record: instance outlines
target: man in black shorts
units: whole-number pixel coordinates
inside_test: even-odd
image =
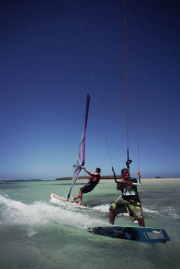
[[[80,189],[78,194],[73,200],[69,200],[69,202],[72,202],[76,201],[79,197],[79,203],[77,204],[82,205],[82,197],[84,193],[87,193],[92,191],[99,182],[100,180],[100,174],[101,170],[100,168],[96,168],[94,173],[91,172],[84,167],[81,167],[91,176],[87,184],[86,184]]]

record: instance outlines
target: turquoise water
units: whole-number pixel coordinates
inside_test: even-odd
[[[91,234],[86,231],[88,227],[95,226],[108,225],[109,204],[118,198],[119,194],[113,181],[107,180],[102,180],[96,188],[90,193],[83,196],[84,207],[80,207],[51,200],[50,194],[54,193],[66,198],[68,192],[70,188],[71,181],[34,181],[12,182],[0,181],[0,236],[1,240],[0,249],[0,269],[19,268],[64,268],[68,269],[81,268],[93,269],[126,268],[133,268],[137,269],[146,268],[180,268],[180,194],[180,182],[145,182],[139,187],[139,191],[142,203],[146,225],[149,227],[160,227],[165,229],[170,237],[171,241],[165,244],[149,244],[115,239]],[[125,216],[117,216],[115,225],[128,225],[132,226],[129,217]],[[86,181],[81,180],[74,188],[72,192],[73,197],[77,194],[78,190]]]

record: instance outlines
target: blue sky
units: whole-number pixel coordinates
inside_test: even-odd
[[[124,12],[124,0],[108,0],[27,1],[1,1],[0,18],[0,30],[1,34],[0,51],[0,71],[1,75],[0,84],[0,178],[30,179],[35,178],[54,178],[72,175],[72,167],[75,162],[84,120],[86,94],[90,93],[91,99],[87,130],[86,153],[86,167],[91,170],[101,166],[103,176],[112,174],[111,164],[106,143],[107,138],[115,171],[119,175],[121,168],[125,167],[127,144],[126,98],[125,73]],[[179,17],[180,5],[177,1],[148,1],[140,0],[133,3],[137,87],[138,93],[140,168],[142,177],[166,176],[180,177],[180,123],[180,81],[179,77],[180,63],[180,21]],[[128,76],[129,143],[130,157],[133,161],[131,165],[131,173],[134,177],[138,171],[137,135],[136,98],[134,83],[131,1],[126,1],[127,17],[127,54]]]

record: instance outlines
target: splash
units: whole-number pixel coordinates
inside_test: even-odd
[[[43,202],[35,202],[32,204],[26,204],[20,201],[12,200],[1,195],[0,196],[0,201],[1,211],[0,220],[1,226],[8,225],[27,225],[32,227],[36,227],[38,226],[42,227],[54,224],[58,224],[64,226],[75,227],[81,229],[87,229],[88,227],[95,226],[107,225],[107,222],[102,221],[98,219],[98,218],[88,214],[88,212],[79,212],[65,208],[57,206]]]
[[[108,204],[101,204],[103,205],[94,206],[92,209],[96,211],[99,211],[103,213],[109,213],[109,209],[110,205]]]

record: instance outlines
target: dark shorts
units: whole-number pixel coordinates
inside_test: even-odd
[[[90,192],[94,189],[97,184],[88,184],[90,185],[85,185],[81,188],[80,189],[82,193],[86,193]]]

